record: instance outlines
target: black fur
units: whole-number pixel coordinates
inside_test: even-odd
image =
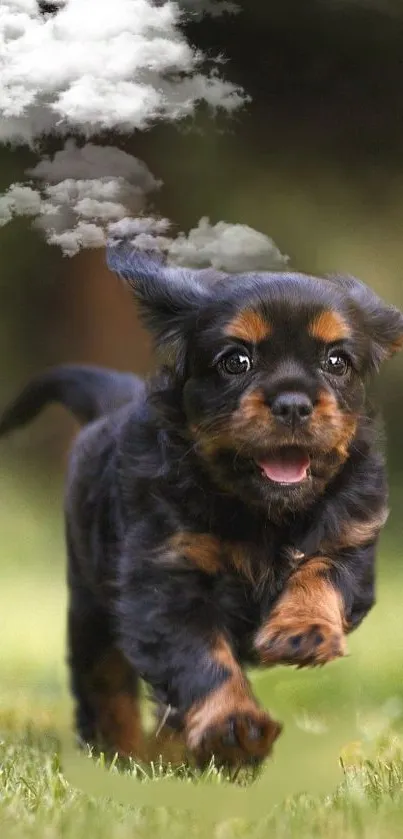
[[[60,403],[71,411],[79,422],[83,424],[91,422],[101,416],[112,412],[127,402],[144,399],[145,389],[143,381],[131,374],[119,373],[92,365],[62,365],[46,371],[33,381],[28,383],[16,399],[4,412],[0,420],[0,436],[32,421],[49,403]]]
[[[96,718],[86,686],[88,675],[108,647],[118,646],[132,667],[134,677],[144,678],[160,702],[175,709],[175,719],[185,723],[190,709],[229,679],[230,670],[212,654],[218,636],[226,639],[239,665],[259,663],[254,640],[294,572],[296,549],[308,559],[331,552],[329,579],[340,592],[349,629],[357,627],[374,602],[374,566],[378,527],[363,544],[338,546],[341,529],[347,533],[358,524],[377,520],[388,499],[383,457],[377,451],[376,426],[366,409],[365,384],[368,374],[399,347],[403,333],[403,317],[397,310],[381,302],[366,286],[348,278],[319,279],[296,274],[211,275],[172,268],[117,247],[109,252],[109,266],[129,282],[160,348],[169,351],[167,364],[146,387],[135,377],[91,368],[59,367],[32,382],[2,417],[0,435],[30,420],[52,399],[64,403],[86,426],[75,439],[69,466],[65,501],[69,596],[69,655],[79,734],[90,742],[95,736]],[[267,409],[274,392],[306,392],[315,407],[322,391],[332,398],[344,421],[356,417],[356,425],[344,455],[336,455],[330,444],[329,420],[325,416],[313,435],[309,425],[294,430],[273,423],[266,429],[260,420],[234,431],[233,418],[245,393],[259,392]],[[238,544],[246,554],[245,570],[223,563],[212,572],[170,548],[170,539],[181,532],[208,534],[220,543]],[[310,451],[311,476],[299,486],[280,486],[263,477],[255,464],[279,446],[300,447]],[[344,378],[333,376],[322,367],[328,348],[307,334],[307,324],[321,311],[337,312],[351,331],[335,349],[348,355],[348,372]],[[257,345],[226,336],[227,327],[240,311],[254,309],[270,327],[270,335]],[[254,362],[251,373],[230,376],[222,370],[222,353],[247,353]]]

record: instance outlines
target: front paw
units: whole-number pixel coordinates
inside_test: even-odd
[[[279,612],[278,616],[274,615],[260,631],[256,637],[255,644],[261,663],[266,665],[283,664],[292,664],[300,667],[322,665],[346,654],[346,643],[342,625],[325,620],[319,617],[294,614],[292,617],[283,618]]]
[[[199,709],[189,715],[187,727],[187,739],[188,745],[199,767],[203,768],[214,758],[216,765],[234,768],[257,765],[263,761],[270,753],[274,742],[281,732],[281,725],[276,722],[253,701],[249,700],[244,703],[244,707],[230,708],[226,711],[212,710],[209,701],[202,704]]]

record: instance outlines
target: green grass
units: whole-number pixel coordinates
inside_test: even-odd
[[[38,497],[35,482],[11,480],[6,473],[2,477],[2,504],[0,522],[2,576],[0,588],[0,836],[77,839],[175,836],[254,837],[325,836],[332,837],[400,837],[403,811],[403,612],[402,608],[403,568],[394,558],[399,548],[396,531],[399,507],[397,493],[392,500],[392,518],[381,547],[377,606],[350,641],[350,657],[317,671],[296,671],[285,668],[252,674],[257,693],[275,717],[285,722],[285,730],[261,779],[249,788],[231,786],[225,776],[212,768],[203,776],[181,769],[179,798],[175,786],[162,807],[157,803],[173,773],[157,765],[146,768],[134,765],[119,774],[116,765],[108,769],[88,756],[82,759],[89,775],[74,775],[60,744],[69,734],[72,710],[65,665],[65,630],[66,600],[61,492],[53,485]],[[138,783],[151,792],[155,807],[145,807]],[[197,815],[187,811],[195,794],[204,796]]]
[[[120,804],[107,797],[95,798],[75,789],[65,779],[60,763],[57,740],[33,730],[21,732],[11,730],[3,734],[1,745],[1,794],[0,815],[2,836],[29,837],[63,837],[67,839],[88,836],[122,839],[129,836],[148,837],[216,836],[225,839],[232,837],[310,837],[314,836],[391,838],[401,836],[401,820],[403,812],[403,760],[400,746],[395,747],[392,755],[386,748],[376,761],[367,761],[358,767],[347,769],[341,784],[333,795],[319,797],[305,794],[286,799],[268,811],[266,816],[257,820],[232,818],[228,813],[213,826],[201,817],[164,807],[152,809]],[[154,780],[144,782],[153,784],[157,804],[159,777],[157,766]],[[204,780],[204,791],[207,812],[211,781]],[[190,772],[187,780],[182,780],[186,800],[186,783],[203,784],[203,780],[192,779]],[[217,775],[212,782],[222,787],[225,782]],[[136,766],[126,772],[129,779],[136,774]]]

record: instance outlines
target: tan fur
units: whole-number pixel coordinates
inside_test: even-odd
[[[254,565],[252,559],[251,552],[247,544],[226,541],[222,541],[207,533],[194,533],[187,531],[180,531],[170,538],[168,544],[170,560],[175,563],[177,557],[184,557],[191,563],[195,565],[203,572],[211,575],[222,573],[234,572],[245,579],[254,587],[258,587],[267,572],[268,562],[261,565]]]
[[[261,314],[253,310],[243,310],[234,317],[227,325],[225,329],[225,334],[231,337],[238,338],[247,342],[256,344],[268,338],[271,333],[271,325],[265,320]]]
[[[227,642],[223,638],[219,638],[211,655],[216,664],[230,672],[229,678],[219,687],[193,706],[185,717],[187,746],[196,754],[197,759],[202,761],[213,753],[218,761],[233,765],[240,765],[251,759],[261,760],[268,755],[275,740],[280,733],[281,727],[275,722],[261,709],[253,695],[248,681],[235,659]],[[226,736],[231,719],[235,721],[236,743],[232,744],[226,742]],[[249,735],[249,726],[250,720],[257,729],[257,735],[252,739]]]
[[[303,562],[290,578],[277,604],[266,622],[259,631],[255,640],[255,644],[263,664],[288,663],[303,665],[323,664],[345,654],[346,648],[344,633],[347,628],[344,618],[344,611],[341,595],[324,575],[330,566],[330,561],[324,557]],[[300,638],[299,647],[293,647],[294,638]]]
[[[326,344],[328,344],[342,340],[349,337],[351,333],[348,325],[342,316],[337,312],[329,310],[321,312],[309,325],[308,330],[309,334],[314,338]]]
[[[132,756],[140,759],[144,753],[144,741],[141,722],[140,703],[132,687],[133,675],[129,664],[120,652],[112,647],[97,664],[91,675],[90,682],[90,691],[96,714],[99,743],[109,752],[116,753],[123,757]]]
[[[324,552],[337,551],[348,548],[359,547],[363,545],[369,544],[377,538],[387,520],[389,512],[387,508],[383,507],[380,511],[375,514],[372,518],[366,521],[353,520],[347,524],[341,524],[339,533],[336,540],[332,545],[323,543],[321,547]]]

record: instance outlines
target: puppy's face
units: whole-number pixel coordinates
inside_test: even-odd
[[[200,271],[194,287],[194,275],[182,273],[182,322],[179,315],[179,294],[176,302],[175,323],[167,315],[165,326],[177,348],[177,369],[183,385],[183,408],[194,445],[218,484],[247,502],[273,512],[277,509],[299,510],[310,504],[323,490],[347,459],[363,415],[365,400],[364,384],[367,374],[401,346],[403,335],[403,318],[399,311],[383,304],[364,284],[349,278],[319,279],[296,274],[257,274],[217,278],[215,283],[204,281]],[[146,310],[146,315],[154,328],[156,307]],[[164,338],[162,320],[158,317],[159,333]],[[176,273],[170,269],[159,268],[171,277]]]
[[[279,275],[261,282],[257,294],[242,294],[218,311],[205,311],[188,352],[187,376],[184,388],[184,405],[191,432],[201,453],[221,484],[251,502],[266,506],[277,505],[300,508],[321,491],[347,458],[364,404],[364,380],[370,353],[370,338],[359,318],[328,283],[300,276]]]

